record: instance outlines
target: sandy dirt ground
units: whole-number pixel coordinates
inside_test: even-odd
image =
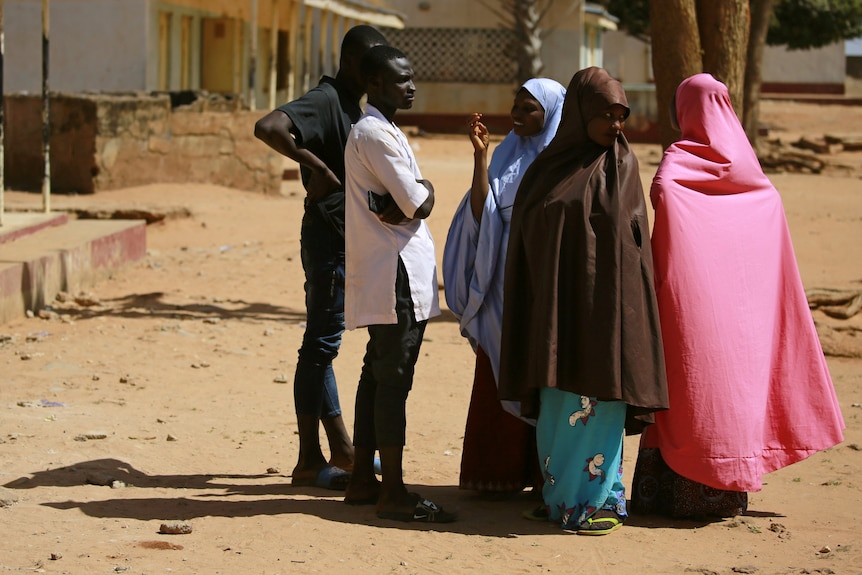
[[[298,240],[303,196],[297,182],[287,182],[280,198],[206,185],[157,185],[101,193],[88,197],[54,197],[55,207],[142,208],[174,216],[148,226],[148,255],[76,299],[54,303],[51,312],[0,326],[0,572],[165,574],[412,573],[781,574],[862,574],[862,349],[862,315],[836,321],[815,310],[814,320],[833,329],[835,352],[827,358],[847,425],[845,443],[766,477],[763,491],[751,495],[749,512],[735,519],[701,522],[634,516],[623,529],[607,537],[579,537],[519,516],[536,502],[532,493],[494,501],[457,489],[463,432],[473,374],[473,354],[449,312],[429,324],[409,402],[405,478],[410,488],[460,513],[459,522],[434,527],[377,520],[371,507],[345,506],[338,492],[291,486],[289,474],[298,456],[291,383],[304,320],[303,283]],[[805,286],[862,290],[862,152],[835,155],[828,175],[771,174],[783,197]],[[430,221],[440,259],[451,215],[471,179],[471,149],[466,136],[412,137],[422,173],[436,184],[438,202]],[[791,140],[801,133],[852,132],[862,126],[862,108],[764,102],[763,117],[771,136]],[[335,365],[347,424],[352,429],[353,399],[367,333],[348,332]],[[636,146],[647,188],[661,155],[658,146]],[[626,441],[626,480],[631,482],[638,437]],[[12,209],[39,202],[30,195],[10,193],[6,205]],[[191,534],[161,534],[162,523],[187,523]],[[728,398],[728,410],[745,398]]]

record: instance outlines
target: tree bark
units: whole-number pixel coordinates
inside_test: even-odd
[[[711,74],[724,83],[728,88],[732,104],[739,118],[743,118],[743,91],[750,25],[749,0],[697,0],[697,16],[703,54],[703,71]]]
[[[519,44],[517,65],[518,85],[522,84],[528,79],[540,76],[544,66],[541,56],[542,40],[540,26],[543,13],[540,9],[538,0],[513,0],[512,5],[515,35]]]
[[[529,79],[541,77],[544,67],[541,54],[544,37],[542,28],[544,19],[554,0],[477,0],[482,5],[498,19],[503,27],[511,30],[514,34],[514,41],[507,55],[514,59],[516,66],[516,76],[517,86],[521,85]]]
[[[743,126],[750,142],[755,150],[759,151],[758,141],[760,92],[762,83],[762,64],[765,44],[770,21],[773,12],[774,0],[750,0],[751,23],[748,48],[746,58],[743,98]]]
[[[695,4],[695,0],[650,0],[650,15],[652,46],[653,75],[655,80],[659,130],[662,147],[666,148],[677,139],[678,132],[673,129],[670,121],[671,103],[677,87],[682,80],[702,71],[701,44]]]

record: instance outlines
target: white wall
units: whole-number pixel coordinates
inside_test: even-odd
[[[581,62],[582,40],[582,35],[579,30],[554,30],[545,37],[542,47],[542,60],[544,65],[543,76],[556,80],[564,86],[567,86],[573,75],[582,67]]]
[[[465,125],[468,114],[475,111],[487,114],[499,114],[506,113],[510,110],[516,90],[515,85],[499,84],[487,84],[445,83],[439,82],[429,83],[417,82],[416,87],[416,99],[412,108],[408,111],[404,111],[405,114],[445,114],[462,111],[465,115]]]
[[[844,42],[841,41],[819,49],[790,51],[783,47],[766,47],[763,60],[763,82],[786,83],[804,83],[843,84],[845,79],[845,55]]]
[[[52,91],[81,91],[94,90],[117,91],[146,89],[147,0],[51,0],[49,15],[49,86]],[[9,92],[27,91],[32,93],[41,91],[41,0],[5,0],[3,13],[5,38],[4,91]]]
[[[603,48],[604,52],[604,66],[610,74],[625,84],[644,84],[654,82],[651,63],[651,53],[649,45],[621,31],[609,31],[604,34]]]
[[[409,27],[476,28],[496,27],[498,19],[481,3],[475,0],[428,0],[424,2],[417,0],[388,0],[387,5],[405,16],[405,27]],[[428,9],[422,10],[419,5],[427,5]]]
[[[508,114],[517,86],[513,84],[428,83],[419,82],[417,86],[417,99],[410,114],[435,113],[445,114],[460,111],[479,111],[490,114]],[[389,0],[386,5],[405,15],[405,27],[410,28],[500,28],[500,18],[486,7],[484,2],[473,0]],[[579,2],[557,2],[546,16],[546,22],[552,23],[554,27],[544,39],[541,53],[544,66],[543,76],[557,80],[565,86],[580,66],[582,20]]]
[[[770,83],[805,84],[844,84],[845,68],[844,42],[839,42],[820,49],[796,51],[791,51],[783,47],[766,47],[763,63],[763,81]],[[641,84],[654,81],[651,70],[651,57],[648,45],[620,31],[606,33],[604,37],[604,55],[605,67],[625,84]]]

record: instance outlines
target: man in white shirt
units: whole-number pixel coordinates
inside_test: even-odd
[[[407,521],[451,522],[456,516],[416,494],[408,492],[402,478],[402,457],[406,434],[406,403],[427,320],[439,314],[436,262],[433,240],[424,219],[429,215],[434,203],[433,185],[423,180],[406,137],[392,121],[397,110],[411,108],[415,92],[412,67],[402,52],[386,45],[371,48],[362,59],[361,72],[367,83],[368,102],[365,113],[350,132],[345,150],[346,185],[345,212],[346,270],[345,291],[345,323],[348,330],[367,326],[369,339],[357,393],[354,432],[355,466],[344,497],[349,504],[374,504],[379,518]],[[382,480],[378,483],[373,466],[375,450],[380,452]]]

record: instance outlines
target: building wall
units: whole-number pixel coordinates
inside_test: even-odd
[[[239,41],[227,60],[221,59],[214,66],[221,66],[230,77],[230,91],[248,96],[251,43],[253,28],[250,22],[252,0],[52,0],[50,4],[50,89],[67,92],[88,91],[118,92],[122,91],[195,90],[204,88],[201,71],[208,57],[203,52],[202,26],[207,18],[222,19]],[[298,64],[298,74],[307,73],[309,86],[316,84],[320,73],[334,73],[337,62],[337,48],[346,25],[356,23],[339,17],[334,32],[337,38],[329,38],[317,28],[325,23],[317,9],[307,11],[299,5],[300,0],[257,0],[257,58],[254,79],[257,108],[269,106],[271,30],[275,22],[285,40],[289,31],[297,33],[290,40],[294,47],[304,31],[302,20],[309,13],[315,24],[311,31],[312,59]],[[3,9],[6,40],[5,91],[38,93],[41,89],[41,0],[5,0]],[[366,0],[355,4],[357,18],[379,17],[374,8],[392,9],[385,0]],[[287,94],[287,65],[282,65],[276,101],[285,101]],[[348,2],[331,7],[341,9],[355,6]],[[393,21],[390,13],[383,19]]]
[[[404,15],[405,27],[436,27],[449,28],[472,27],[492,27],[496,25],[497,18],[482,2],[457,0],[431,0],[424,2],[416,0],[390,0],[389,5],[396,10]]]
[[[845,72],[844,42],[838,42],[823,48],[810,50],[790,51],[783,47],[767,46],[764,53],[763,72],[764,91],[777,91],[810,93],[825,92],[840,92],[843,88]],[[626,85],[653,83],[651,56],[649,45],[620,31],[605,34],[604,49],[605,68]]]
[[[146,64],[145,59],[148,23],[146,0],[51,0],[49,14],[49,86],[51,90],[66,91],[107,90],[116,91],[146,89]],[[41,92],[41,41],[42,31],[41,0],[5,0],[3,10],[5,41],[4,78],[4,90],[11,93],[25,91],[36,93]]]
[[[246,0],[170,0],[164,4],[170,4],[176,7],[183,7],[192,11],[207,11],[214,15],[221,15],[229,17],[242,18],[248,18],[250,14],[250,1]],[[262,10],[268,10],[271,3],[265,0],[259,0],[259,12]],[[282,2],[286,11],[287,7],[287,2]]]
[[[254,124],[260,113],[237,109],[236,100],[227,100],[216,97],[201,99],[188,106],[172,108],[166,96],[142,97],[133,100],[117,96],[102,96],[98,98],[99,118],[95,148],[95,163],[98,171],[93,183],[96,191],[160,182],[177,182],[212,183],[239,189],[278,195],[282,178],[283,158],[254,137]]]
[[[186,182],[211,183],[277,195],[282,179],[283,157],[253,137],[253,127],[260,114],[238,109],[237,101],[214,96],[199,99],[187,106],[173,108],[168,95],[114,94],[56,94],[51,97],[52,130],[51,137],[51,187],[54,192],[92,193],[97,191],[160,182]],[[11,189],[40,190],[43,173],[41,150],[41,101],[38,95],[16,95],[5,100],[6,124],[6,181]]]
[[[846,69],[844,42],[840,41],[822,48],[809,50],[788,50],[783,47],[768,46],[764,52],[763,67],[763,92],[843,93]]]
[[[149,28],[147,50],[146,90],[207,90],[220,93],[236,93],[248,96],[250,45],[252,39],[251,4],[250,0],[151,0],[149,4],[149,20],[153,23]],[[259,0],[257,15],[257,45],[255,79],[256,104],[260,105],[268,99],[265,88],[269,80],[269,35],[274,16],[273,1]],[[279,29],[288,28],[292,12],[290,1],[280,0],[276,6]],[[164,17],[169,21],[167,46],[160,30]],[[219,36],[214,35],[216,27],[224,33]]]
[[[650,45],[621,31],[612,31],[606,33],[604,37],[604,64],[610,74],[625,84],[645,84],[654,82],[652,70],[651,53]]]
[[[90,193],[94,191],[93,178],[97,171],[94,161],[97,111],[95,103],[70,95],[59,94],[51,97],[51,111],[52,133],[50,141],[51,167],[51,191],[62,193]],[[5,138],[4,157],[5,164],[4,183],[9,189],[22,190],[40,190],[44,174],[44,167],[42,153],[42,103],[40,95],[7,95],[4,102],[5,124]]]
[[[148,33],[146,84],[148,90],[190,90],[208,89],[218,92],[244,93],[248,89],[248,75],[249,44],[252,36],[250,18],[250,0],[150,0],[149,5],[149,18],[152,23]],[[261,40],[271,25],[274,7],[270,0],[258,0],[258,58],[255,82],[259,98],[262,98],[263,75],[268,73],[268,62],[264,60],[267,51],[261,49]],[[161,83],[162,66],[159,21],[164,14],[170,19],[168,71],[168,86]],[[291,19],[290,1],[281,0],[277,6],[280,27],[286,27]],[[226,35],[216,40],[210,33],[217,21],[221,23]],[[191,73],[185,86],[181,72],[187,66]],[[188,21],[189,39],[183,40],[184,19]],[[183,54],[183,41],[188,42],[188,53]],[[204,47],[210,47],[215,53],[205,54]],[[213,72],[217,72],[218,78],[213,78]],[[208,73],[203,70],[208,67]]]
[[[582,33],[577,30],[553,30],[544,40],[543,44],[542,57],[545,68],[542,75],[556,80],[566,87],[573,76],[583,66],[581,61],[585,56],[582,44],[585,40]],[[582,47],[578,51],[578,46]]]
[[[493,125],[496,116],[503,125],[511,126],[507,116],[517,87],[514,77],[511,83],[463,82],[425,82],[417,81],[417,98],[412,109],[398,114],[410,121],[421,115],[434,116],[436,122],[458,122],[452,115],[482,112]],[[455,0],[390,0],[389,7],[405,15],[405,34],[409,34],[411,28],[475,29],[480,28],[499,29],[502,25],[499,17],[482,2]],[[581,2],[556,2],[546,16],[546,21],[555,25],[543,41],[542,58],[545,68],[542,76],[552,78],[566,85],[578,68],[582,35]],[[423,53],[407,53],[416,69],[421,70]]]
[[[148,18],[153,24],[148,30],[146,84],[148,90],[195,90],[201,88],[201,26],[202,18],[207,12],[171,2],[150,2]],[[167,87],[160,84],[160,29],[159,23],[161,15],[166,15],[169,20]],[[184,42],[188,43],[187,61],[183,62],[183,55],[182,47]],[[183,78],[183,71],[188,67],[187,77]],[[187,18],[188,24],[183,23]],[[188,35],[187,39],[182,37]]]

